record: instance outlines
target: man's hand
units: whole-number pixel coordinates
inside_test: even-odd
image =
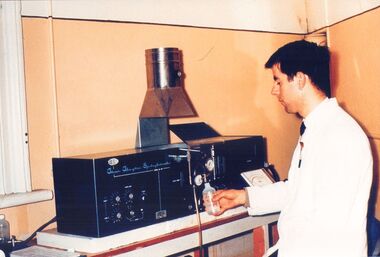
[[[214,193],[213,201],[218,201],[220,206],[220,211],[214,215],[216,215],[216,216],[220,215],[226,211],[226,210],[240,206],[245,204],[248,199],[247,199],[246,195],[245,190],[238,190],[231,189],[227,190],[219,190]]]

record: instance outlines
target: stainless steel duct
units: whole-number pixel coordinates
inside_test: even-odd
[[[177,48],[155,48],[145,50],[147,81],[147,90],[142,108],[140,114],[136,139],[136,146],[137,148],[167,144],[169,143],[169,135],[168,118],[195,116],[196,114],[187,95],[183,88],[183,75],[182,52]]]
[[[147,79],[147,90],[142,108],[139,116],[143,118],[150,117],[169,117],[167,118],[193,116],[196,114],[183,88],[183,75],[182,52],[177,48],[156,48],[145,50]]]

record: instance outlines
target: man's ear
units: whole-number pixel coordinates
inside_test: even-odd
[[[302,72],[297,72],[295,76],[294,75],[294,79],[296,83],[296,84],[301,91],[305,86],[308,78],[308,76]]]

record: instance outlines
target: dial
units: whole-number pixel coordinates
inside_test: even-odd
[[[133,208],[136,206],[127,205],[126,212],[126,218],[130,221],[135,221],[143,219],[144,215],[144,211],[143,209]]]
[[[132,201],[134,197],[134,194],[131,192],[130,192],[127,197],[128,197],[128,199]]]
[[[126,204],[133,204],[133,201],[134,203],[136,199],[135,199],[136,197],[135,192],[131,189],[127,189],[124,193],[124,199]]]
[[[109,201],[111,206],[119,206],[121,203],[121,197],[119,193],[117,192],[113,192],[109,197]]]
[[[194,179],[194,182],[196,186],[198,186],[202,185],[203,181],[203,180],[201,175],[197,175]]]
[[[122,212],[119,208],[113,208],[110,216],[110,222],[114,223],[118,223],[122,221],[123,217]]]
[[[205,164],[206,169],[210,172],[214,170],[215,166],[215,165],[214,161],[210,158],[208,159],[207,160]]]

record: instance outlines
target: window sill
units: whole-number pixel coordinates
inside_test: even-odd
[[[4,195],[0,195],[0,209],[12,207],[22,205],[33,203],[50,200],[53,199],[53,194],[51,190],[42,189],[40,190],[35,190],[31,192],[21,193],[16,193]]]

